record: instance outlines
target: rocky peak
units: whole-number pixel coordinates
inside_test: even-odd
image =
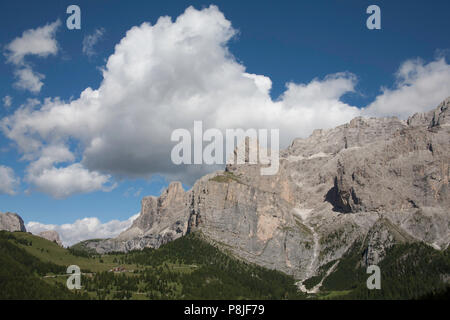
[[[410,126],[423,126],[423,127],[427,126],[431,123],[432,117],[432,116],[431,112],[428,112],[424,113],[417,113],[407,119],[407,124]]]
[[[143,198],[141,202],[141,210],[140,214],[129,229],[121,233],[118,238],[122,240],[130,240],[139,237],[144,237],[147,235],[162,234],[166,234],[165,238],[172,240],[177,237],[184,235],[186,233],[188,220],[187,209],[185,205],[186,201],[186,194],[180,182],[173,182],[161,193],[160,197],[151,196]],[[162,239],[155,240],[152,236],[150,240],[154,244],[156,240],[157,246],[163,243]]]
[[[431,127],[440,126],[450,126],[450,97],[449,97],[440,104],[433,112],[433,117],[430,124]]]
[[[181,182],[171,182],[168,187],[168,188],[164,190],[159,198],[159,206],[161,207],[165,207],[169,206],[173,203],[178,201],[182,201],[184,197],[185,193],[185,192],[182,186]]]
[[[12,232],[17,231],[26,232],[26,229],[24,223],[22,219],[18,214],[9,212],[3,213],[0,212],[0,230],[4,230]]]
[[[441,102],[438,107],[433,110],[426,112],[421,113],[417,113],[412,116],[408,118],[407,123],[410,126],[421,126],[431,128],[441,126],[450,126],[450,97]]]
[[[56,231],[52,230],[49,230],[41,232],[37,235],[48,240],[56,243],[60,246],[62,246],[62,243],[60,239],[59,235]]]

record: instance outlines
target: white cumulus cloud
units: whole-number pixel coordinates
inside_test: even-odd
[[[42,81],[45,77],[44,75],[33,71],[30,66],[25,66],[25,67],[15,70],[14,73],[17,79],[17,80],[14,84],[16,88],[22,89],[24,90],[28,90],[33,93],[39,93],[41,89],[44,84]]]
[[[110,191],[116,187],[116,184],[105,186],[110,180],[110,176],[101,174],[87,170],[79,162],[66,167],[58,168],[52,167],[48,169],[44,169],[40,174],[27,176],[27,181],[31,183],[40,191],[51,195],[56,198],[65,198],[71,195],[79,193],[87,193],[100,190],[105,191]]]
[[[90,239],[111,238],[118,236],[123,231],[130,227],[133,221],[138,217],[139,213],[124,221],[112,220],[103,224],[97,217],[88,217],[76,220],[73,224],[68,224],[57,225],[51,224],[44,224],[37,222],[30,222],[26,224],[27,231],[34,234],[38,234],[43,231],[52,230],[57,231],[64,246],[70,246],[81,241]]]
[[[110,191],[116,187],[116,183],[110,183],[110,176],[101,174],[97,172],[88,170],[79,163],[74,163],[64,167],[57,167],[58,164],[63,163],[72,162],[75,158],[72,152],[64,145],[51,145],[42,148],[39,153],[39,157],[34,161],[31,162],[26,171],[25,180],[33,185],[37,190],[51,195],[56,198],[65,198],[71,195],[81,193],[86,193],[99,190],[106,191]]]
[[[0,194],[2,194],[15,195],[20,182],[19,178],[15,176],[14,170],[12,168],[2,165],[0,165]]]
[[[37,93],[41,90],[45,76],[34,71],[29,63],[25,61],[26,56],[33,55],[44,58],[50,55],[56,55],[58,51],[58,44],[55,38],[55,34],[61,23],[59,19],[54,22],[35,29],[30,29],[23,32],[22,36],[16,38],[7,45],[5,53],[8,62],[16,66],[14,74],[17,79],[15,86],[20,89],[28,90],[33,93]]]

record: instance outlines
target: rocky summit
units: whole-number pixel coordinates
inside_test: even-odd
[[[18,214],[9,212],[3,213],[0,212],[0,230],[4,230],[6,231],[13,232],[17,231],[26,232],[26,229],[24,223],[22,219]]]
[[[60,239],[59,235],[56,231],[52,230],[48,230],[46,231],[42,231],[37,235],[48,240],[56,243],[60,246],[62,246],[62,243]]]
[[[239,165],[227,165],[226,170],[204,176],[188,191],[184,191],[180,183],[174,182],[158,197],[144,197],[141,212],[130,228],[114,239],[88,242],[87,246],[101,253],[112,251],[126,251],[148,247],[157,248],[163,244],[195,231],[200,231],[208,240],[247,261],[291,274],[301,281],[315,275],[320,267],[339,259],[359,240],[367,244],[364,260],[366,264],[375,264],[382,260],[388,248],[398,243],[411,242],[423,242],[439,250],[447,249],[450,239],[450,197],[449,193],[450,157],[450,97],[429,113],[413,115],[405,121],[394,118],[355,118],[350,123],[328,130],[316,130],[308,139],[295,139],[288,148],[280,152],[280,170],[275,176],[260,176],[260,166],[247,163]]]

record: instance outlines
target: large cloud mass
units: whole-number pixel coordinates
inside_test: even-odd
[[[76,100],[65,102],[55,98],[45,100],[39,108],[24,106],[1,122],[2,131],[17,144],[19,149],[30,163],[25,179],[39,190],[57,197],[64,197],[77,193],[112,189],[112,177],[148,177],[157,172],[171,178],[182,178],[187,184],[206,170],[202,167],[173,166],[170,157],[170,152],[174,144],[170,139],[172,131],[178,128],[192,129],[194,120],[203,120],[204,128],[280,128],[281,146],[286,146],[295,137],[308,135],[314,128],[328,128],[344,123],[361,114],[361,110],[340,101],[343,94],[355,91],[356,76],[348,72],[333,74],[304,84],[288,83],[285,91],[277,101],[270,98],[271,81],[268,77],[247,73],[245,67],[236,61],[227,48],[227,42],[237,33],[215,5],[201,10],[190,7],[173,22],[170,17],[161,17],[154,26],[146,22],[129,30],[109,58],[103,71],[103,80],[98,89],[86,88]],[[400,71],[403,81],[394,92],[386,90],[378,100],[395,108],[402,103],[400,90],[407,91],[409,87],[423,88],[420,79],[441,71],[441,80],[449,75],[444,70],[449,67],[443,60],[436,65],[424,66],[417,63],[409,69],[407,64]],[[378,113],[381,109],[376,103],[367,109]],[[440,90],[432,100],[441,99],[445,90]],[[431,104],[428,100],[419,106]],[[443,86],[434,81],[433,86]]]

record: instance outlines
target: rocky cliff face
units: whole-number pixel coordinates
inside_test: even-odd
[[[367,243],[365,263],[376,263],[383,259],[386,249],[398,242],[422,241],[439,249],[447,248],[450,241],[450,206],[449,185],[450,143],[450,98],[434,110],[424,114],[417,114],[405,121],[394,118],[377,119],[356,118],[349,123],[330,130],[316,130],[308,139],[296,139],[289,148],[280,152],[280,170],[276,176],[260,176],[260,166],[248,164],[227,166],[225,171],[213,173],[198,180],[190,191],[184,192],[180,183],[172,183],[160,197],[143,198],[141,214],[131,227],[117,238],[88,244],[98,252],[125,251],[147,247],[158,247],[162,244],[194,231],[201,231],[208,239],[248,261],[291,274],[301,280],[313,276],[319,267],[342,256],[356,240]]]
[[[0,230],[4,230],[12,232],[17,231],[26,232],[26,229],[23,221],[21,217],[15,213],[8,212],[4,213],[0,213]]]
[[[44,231],[39,233],[38,236],[39,236],[48,240],[56,243],[60,246],[62,246],[62,243],[60,239],[59,235],[56,231],[52,230],[47,230],[49,231]]]

